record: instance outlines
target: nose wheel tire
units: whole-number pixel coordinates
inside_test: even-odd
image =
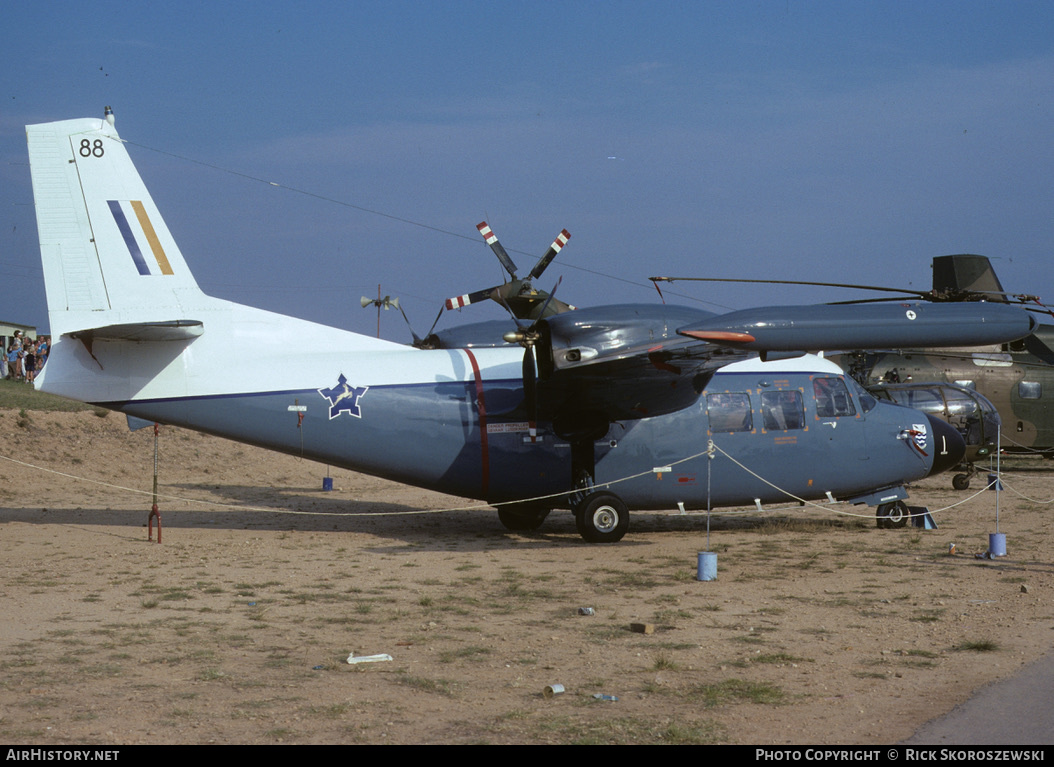
[[[577,530],[585,541],[597,543],[612,543],[621,540],[627,531],[629,524],[629,512],[624,502],[615,495],[607,492],[596,492],[587,496],[574,509]]]
[[[879,505],[876,511],[877,522],[878,528],[891,529],[901,528],[905,526],[912,513],[902,499],[897,501]]]

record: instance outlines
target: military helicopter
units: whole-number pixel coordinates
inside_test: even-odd
[[[1000,416],[994,405],[976,390],[950,383],[931,382],[897,383],[882,382],[867,386],[867,390],[876,397],[898,403],[940,418],[952,425],[963,437],[966,447],[962,462],[957,466],[961,471],[953,476],[952,483],[955,489],[964,490],[969,488],[971,478],[977,473],[976,464],[994,454],[998,446],[997,440],[1001,422]]]
[[[857,352],[835,360],[867,388],[894,383],[942,382],[978,392],[994,405],[1001,417],[1000,447],[1005,451],[1040,453],[1048,458],[1054,458],[1054,337],[1054,324],[1039,324],[1031,335],[1017,341],[981,347],[905,349]],[[1037,297],[1006,293],[986,256],[961,254],[933,258],[933,289],[928,295],[939,301],[982,301],[1039,305]],[[969,484],[958,478],[955,485],[962,490]]]

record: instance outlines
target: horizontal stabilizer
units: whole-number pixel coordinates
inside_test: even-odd
[[[199,337],[204,331],[203,322],[193,320],[174,320],[167,322],[136,323],[113,325],[79,331],[68,334],[75,338],[91,340],[146,342],[187,341]]]

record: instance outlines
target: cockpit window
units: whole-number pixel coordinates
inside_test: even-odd
[[[948,387],[940,387],[945,399],[947,417],[966,417],[975,415],[979,409],[977,401],[966,392]]]
[[[795,390],[761,392],[764,427],[767,431],[781,431],[803,429],[805,424],[801,392]]]
[[[877,399],[856,381],[852,379],[848,379],[849,384],[857,396],[858,401],[859,400],[862,412],[866,414],[876,407],[877,403]]]
[[[855,416],[855,407],[847,389],[842,379],[835,377],[822,377],[813,379],[813,390],[816,403],[816,415],[821,418],[832,417]]]
[[[749,431],[753,430],[752,417],[749,397],[747,393],[729,393],[713,393],[707,395],[707,410],[710,422],[711,432],[732,432]]]

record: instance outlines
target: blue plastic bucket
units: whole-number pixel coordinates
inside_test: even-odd
[[[697,564],[697,580],[702,581],[711,581],[716,579],[717,575],[717,552],[699,552]]]

